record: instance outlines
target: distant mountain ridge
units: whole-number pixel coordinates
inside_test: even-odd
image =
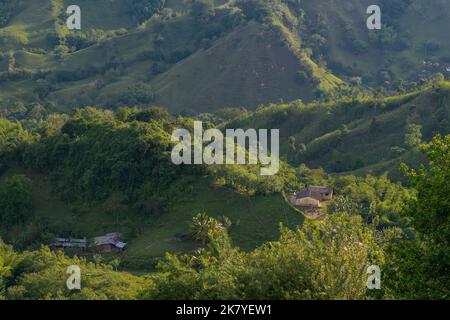
[[[163,106],[174,112],[203,112],[231,106],[243,106],[254,108],[261,104],[301,98],[309,102],[320,93],[337,87],[342,81],[317,65],[303,53],[296,30],[297,20],[291,13],[286,4],[278,3],[249,2],[261,11],[253,17],[253,7],[238,1],[221,6],[191,5],[185,1],[168,1],[165,9],[156,13],[145,25],[135,28],[135,18],[129,8],[130,1],[96,1],[95,6],[88,1],[79,1],[82,12],[82,28],[80,32],[66,30],[64,23],[67,1],[53,0],[40,7],[34,1],[24,1],[17,5],[19,10],[0,31],[0,39],[5,45],[2,51],[1,70],[2,105],[16,102],[49,104],[61,112],[77,106],[96,105],[111,107],[127,104],[155,104]],[[122,98],[132,86],[146,84],[146,91],[152,91],[152,98],[137,100]],[[217,1],[219,5],[226,1]]]
[[[366,30],[366,9],[373,2],[368,0],[337,1],[333,0],[302,1],[288,0],[185,1],[169,0],[163,4],[158,0],[77,1],[82,13],[82,31],[68,31],[65,25],[66,9],[71,2],[64,0],[39,1],[29,0],[15,1],[3,0],[0,9],[0,107],[31,110],[37,103],[47,110],[68,111],[75,107],[92,105],[113,108],[123,105],[161,105],[176,113],[193,114],[201,112],[212,112],[218,108],[243,106],[251,110],[262,104],[285,102],[299,99],[308,102],[331,91],[345,89],[348,83],[362,84],[373,88],[383,86],[390,90],[394,90],[399,80],[404,80],[406,86],[413,88],[438,72],[447,73],[445,66],[450,65],[450,42],[445,32],[450,28],[450,5],[449,1],[399,0],[381,0],[383,30]]]

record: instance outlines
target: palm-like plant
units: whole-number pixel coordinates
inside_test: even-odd
[[[190,225],[190,229],[192,236],[196,241],[200,241],[203,245],[207,243],[209,231],[216,229],[220,226],[219,222],[213,218],[208,216],[206,213],[200,213],[193,217],[192,221]]]

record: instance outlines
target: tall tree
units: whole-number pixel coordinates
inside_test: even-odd
[[[411,218],[413,225],[418,232],[418,241],[403,241],[392,245],[389,260],[390,270],[388,282],[392,295],[398,298],[410,298],[448,299],[450,295],[450,199],[450,135],[443,138],[438,135],[430,143],[421,146],[422,151],[426,154],[429,160],[427,167],[423,166],[416,170],[411,169],[404,165],[403,166],[411,186],[417,190],[417,198],[410,201],[405,214]]]

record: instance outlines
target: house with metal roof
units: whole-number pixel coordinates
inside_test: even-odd
[[[61,238],[55,238],[53,242],[49,245],[50,248],[57,249],[64,249],[62,250],[69,248],[78,249],[83,251],[87,249],[87,241],[84,237],[84,239]]]
[[[95,237],[93,240],[93,244],[89,247],[94,251],[104,253],[116,252],[124,250],[128,243],[123,242],[122,239],[123,238],[122,234],[117,232],[112,232],[114,233],[109,233],[103,236]]]

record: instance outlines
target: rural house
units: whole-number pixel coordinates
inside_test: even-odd
[[[311,197],[304,197],[306,198],[301,198],[297,200],[297,205],[303,207],[317,208],[321,208],[322,206],[320,200],[315,199]]]
[[[290,196],[289,201],[294,206],[300,207],[307,213],[315,217],[318,217],[322,215],[320,210],[323,206],[322,202],[332,200],[333,196],[333,189],[327,187],[321,186],[307,186],[299,191],[293,190],[290,192]]]
[[[327,187],[321,186],[304,186],[306,187],[301,190],[300,190],[298,194],[298,198],[303,198],[310,197],[316,199],[320,201],[327,201],[332,200],[333,194],[333,189]]]
[[[50,248],[55,249],[61,249],[63,250],[69,248],[85,251],[87,248],[87,243],[86,239],[82,239],[62,238],[55,238],[54,242],[49,245]]]
[[[124,250],[127,244],[122,241],[122,234],[117,232],[109,233],[103,236],[96,237],[93,239],[93,243],[90,247],[93,251],[101,253],[105,253],[118,252]]]

